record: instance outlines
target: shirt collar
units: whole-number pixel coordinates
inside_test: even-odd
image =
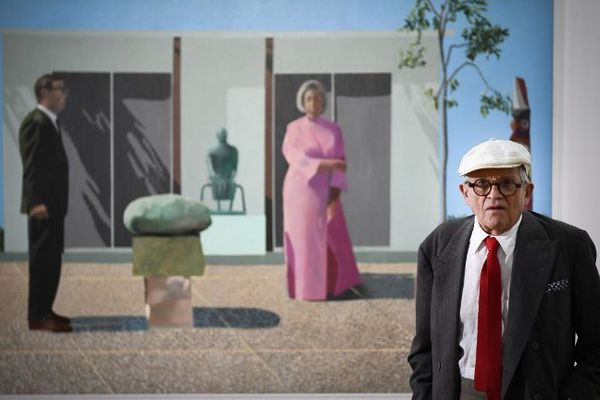
[[[508,257],[513,253],[515,248],[518,229],[522,220],[522,214],[516,223],[507,231],[497,236],[487,234],[481,227],[475,215],[474,226],[470,239],[471,247],[474,253],[478,251],[483,245],[483,241],[486,237],[491,236],[497,239],[501,248]]]
[[[57,114],[47,108],[41,104],[37,104],[37,108],[41,111],[48,116],[55,126],[57,126]]]

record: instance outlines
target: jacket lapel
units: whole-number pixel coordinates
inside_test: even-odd
[[[460,316],[460,308],[463,286],[465,266],[470,237],[473,229],[474,217],[466,219],[458,229],[444,248],[439,254],[437,261],[438,267],[438,277],[440,297],[444,299],[447,305],[444,310],[445,315],[440,315],[439,320],[441,324],[445,325],[443,331],[452,339],[449,343],[455,344],[454,348],[449,350],[455,353],[455,359],[458,361],[460,349],[459,345],[461,325]],[[458,362],[456,362],[456,370],[458,374]]]
[[[510,288],[509,301],[508,322],[505,328],[503,344],[503,378],[502,391],[504,396],[520,360],[536,318],[555,259],[555,248],[535,216],[527,211],[523,213],[523,218],[517,234]]]

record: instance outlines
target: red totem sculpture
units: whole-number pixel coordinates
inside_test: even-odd
[[[531,112],[528,99],[526,85],[524,79],[516,76],[515,81],[513,99],[511,127],[512,131],[510,138],[510,140],[522,144],[528,148],[531,154],[530,131],[530,116]],[[526,206],[528,210],[532,210],[533,200],[533,196],[531,196],[530,200]],[[530,179],[531,177],[531,171],[529,171]]]

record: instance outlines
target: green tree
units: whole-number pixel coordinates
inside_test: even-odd
[[[508,29],[491,23],[485,16],[487,9],[487,0],[415,0],[415,4],[405,21],[403,29],[417,34],[415,40],[407,50],[400,52],[399,68],[415,68],[424,66],[426,62],[424,56],[425,47],[421,43],[422,31],[431,29],[437,33],[441,64],[441,82],[437,91],[430,88],[424,93],[433,100],[436,108],[440,113],[443,141],[442,170],[442,217],[445,222],[447,213],[446,196],[446,184],[448,148],[447,110],[458,105],[457,101],[449,96],[459,87],[458,74],[466,68],[474,69],[478,74],[484,86],[480,101],[480,112],[486,117],[493,108],[509,114],[511,99],[490,86],[481,69],[476,63],[477,57],[484,56],[488,59],[493,56],[499,59],[501,51],[500,46],[509,34]],[[459,43],[447,44],[446,33],[451,26],[456,25],[459,17],[465,19]],[[450,64],[459,49],[464,51],[462,62]]]

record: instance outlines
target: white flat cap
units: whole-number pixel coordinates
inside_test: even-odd
[[[491,139],[477,145],[468,151],[462,158],[458,170],[459,175],[463,176],[477,170],[491,168],[512,168],[524,165],[528,175],[530,174],[531,162],[531,157],[527,148],[519,143],[507,140]]]

